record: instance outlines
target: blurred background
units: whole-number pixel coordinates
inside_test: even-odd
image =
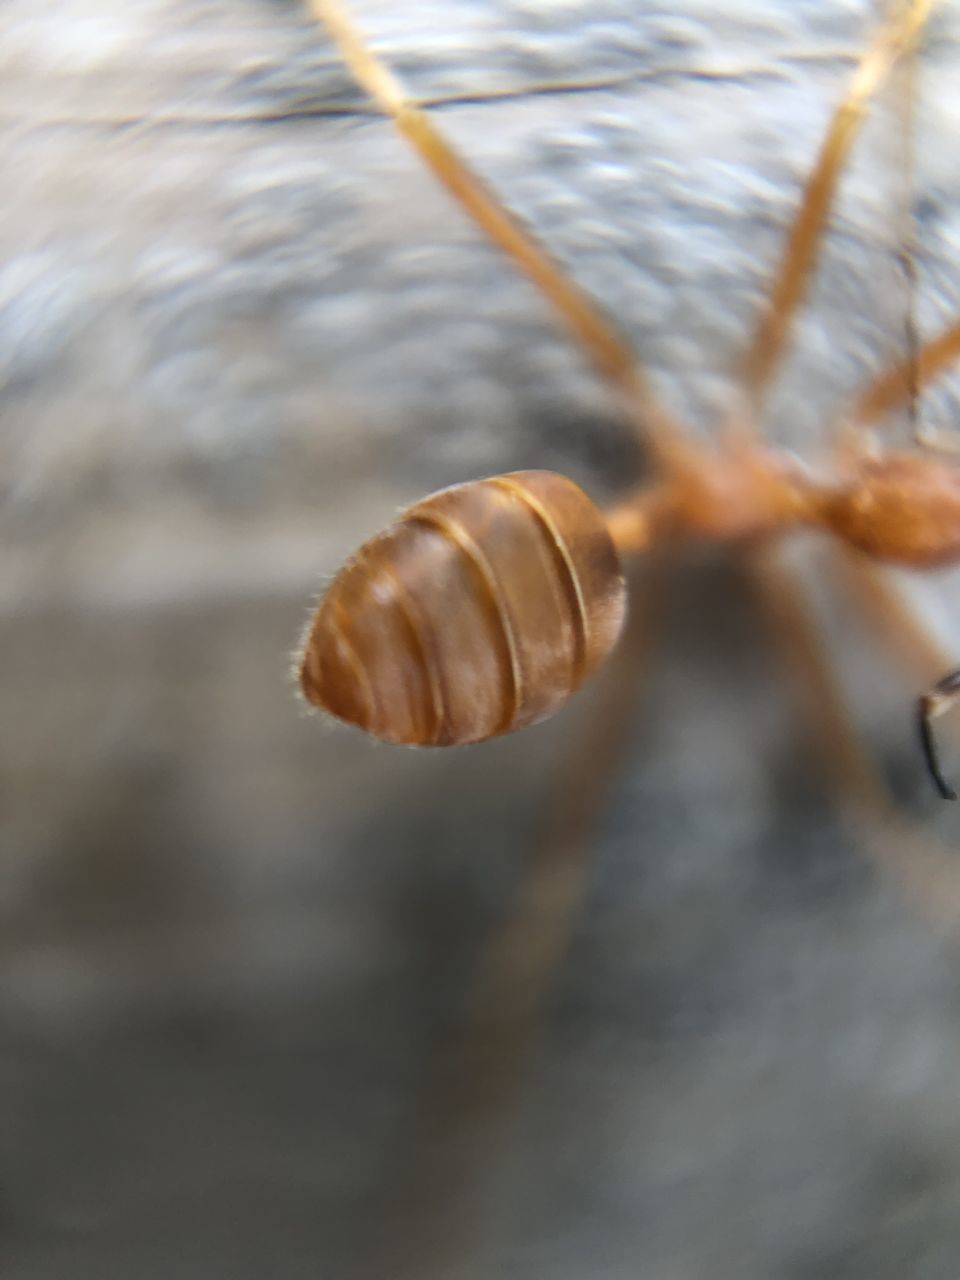
[[[644,688],[587,844],[590,856],[540,1030],[510,1080],[484,1095],[483,1043],[451,1055],[488,940],[515,903],[538,832],[597,754],[579,735],[628,693],[611,683],[520,738],[443,753],[392,750],[303,712],[288,671],[310,604],[345,556],[406,503],[445,484],[520,467],[556,468],[604,500],[642,474],[613,400],[554,327],[539,298],[486,246],[357,91],[324,34],[287,0],[7,0],[0,13],[0,650],[4,665],[0,746],[0,1267],[5,1280],[380,1275],[954,1280],[960,1269],[960,951],[955,938],[909,906],[839,821],[782,666],[740,575],[720,557],[673,565]],[[623,327],[676,410],[704,430],[728,402],[730,375],[825,123],[877,13],[862,2],[536,0],[359,0],[351,7],[375,43],[478,167]],[[817,282],[769,413],[771,436],[816,464],[832,420],[856,387],[904,349],[902,95],[881,101],[844,188]],[[918,320],[930,335],[960,311],[959,16],[952,0],[935,16],[924,57],[917,124]],[[912,684],[807,547],[798,551],[858,726],[907,809],[957,844],[960,831],[931,795],[912,741]],[[960,600],[955,576],[941,575],[909,599],[950,641]],[[957,423],[956,386],[945,380],[923,402],[929,423]],[[461,1062],[452,1088],[436,1083],[450,1057]]]

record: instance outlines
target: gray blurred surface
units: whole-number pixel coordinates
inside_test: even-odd
[[[288,656],[322,578],[405,502],[445,483],[528,465],[563,469],[603,498],[638,475],[610,398],[553,328],[538,298],[489,251],[364,102],[323,37],[292,3],[9,1],[0,15],[0,409],[0,648],[4,661],[0,829],[0,1264],[4,1278],[348,1276],[378,1245],[394,1192],[412,1169],[437,1050],[458,1020],[478,950],[506,909],[585,706],[514,739],[448,754],[393,751],[302,714],[287,682]],[[590,882],[474,1260],[479,1276],[954,1280],[960,1268],[959,952],[870,867],[833,814],[769,641],[735,572],[709,559],[679,572],[628,753],[595,836]],[[625,328],[672,403],[700,429],[723,407],[729,373],[824,124],[866,30],[862,4],[685,0],[669,5],[444,2],[354,6],[381,48],[486,175]],[[888,100],[849,174],[817,284],[770,412],[770,433],[816,463],[828,423],[848,394],[903,346],[903,293],[896,268],[898,182]],[[919,150],[921,325],[930,333],[960,308],[958,16],[951,2],[936,20],[925,64]],[[910,805],[933,816],[909,734],[909,694],[865,629],[825,590],[821,612],[863,729]],[[924,405],[933,422],[948,423],[957,404],[948,381]],[[936,583],[948,636],[956,590]]]

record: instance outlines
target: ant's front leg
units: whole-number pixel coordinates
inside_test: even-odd
[[[935,718],[948,712],[960,701],[960,669],[955,669],[942,678],[925,694],[920,697],[917,705],[919,733],[925,760],[930,774],[941,796],[949,800],[957,800],[957,793],[947,782],[942,772],[932,722]]]

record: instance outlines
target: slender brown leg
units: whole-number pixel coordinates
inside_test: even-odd
[[[773,551],[765,551],[748,560],[748,570],[787,663],[798,694],[797,702],[803,713],[840,811],[850,822],[861,847],[883,872],[895,878],[908,900],[930,924],[954,933],[960,928],[960,864],[953,853],[899,814],[854,729],[799,584]]]
[[[957,665],[957,655],[940,643],[910,607],[882,568],[865,556],[839,545],[832,548],[829,564],[840,581],[843,590],[854,593],[858,603],[871,617],[876,625],[876,632],[917,684],[930,684],[946,670]]]
[[[861,59],[845,97],[834,114],[793,223],[771,292],[742,362],[740,377],[747,409],[746,429],[751,431],[762,416],[765,399],[786,346],[794,316],[806,295],[837,186],[872,96],[880,88],[899,58],[912,48],[932,8],[934,0],[909,0],[892,20],[883,27]]]
[[[914,206],[916,188],[915,131],[919,84],[919,63],[915,41],[908,56],[904,56],[898,64],[899,84],[901,162],[898,182],[901,190],[898,262],[903,276],[906,296],[904,358],[883,372],[862,391],[841,422],[847,445],[857,452],[869,443],[869,431],[880,419],[900,406],[907,404],[912,433],[917,444],[927,449],[954,456],[960,454],[960,436],[942,434],[924,425],[919,410],[919,397],[923,387],[947,369],[960,355],[960,323],[951,326],[935,339],[921,347],[916,316],[917,288],[917,230]]]
[[[841,421],[843,425],[860,431],[873,426],[888,413],[908,401],[909,397],[921,390],[960,358],[960,322],[947,329],[943,333],[920,348],[914,361],[905,360],[885,371],[862,391],[851,408]]]
[[[533,281],[600,372],[617,387],[624,396],[635,429],[643,444],[651,449],[657,461],[668,470],[678,469],[687,455],[679,423],[659,401],[628,345],[610,320],[584,291],[559,267],[527,228],[512,214],[439,131],[424,110],[407,97],[398,79],[368,46],[339,0],[306,0],[311,11],[329,30],[356,78],[417,152],[422,160],[493,243]]]
[[[841,431],[846,434],[847,442],[860,448],[870,429],[886,415],[918,394],[924,386],[949,369],[960,357],[960,322],[921,347],[913,360],[908,358],[884,372],[863,391],[840,422]],[[917,439],[922,446],[952,456],[960,455],[960,439],[956,436],[943,436],[935,432],[918,430]]]
[[[422,1135],[386,1210],[385,1245],[378,1249],[369,1275],[397,1280],[462,1280],[474,1274],[486,1275],[482,1259],[494,1231],[495,1205],[524,1088],[526,1073],[547,1010],[553,982],[581,906],[591,867],[591,836],[626,747],[648,661],[653,624],[658,613],[666,569],[661,565],[645,588],[642,608],[635,608],[620,650],[603,678],[581,734],[570,745],[551,792],[551,807],[508,915],[483,949],[464,1021],[440,1063],[440,1078],[430,1089]]]
[[[918,277],[917,264],[918,246],[918,229],[914,206],[916,197],[916,121],[919,97],[919,60],[915,46],[909,56],[902,59],[898,68],[898,92],[900,107],[900,138],[901,160],[898,177],[901,193],[899,250],[897,256],[906,294],[903,372],[911,433],[917,445],[928,450],[951,456],[960,455],[960,435],[941,433],[924,422],[920,410],[921,381],[919,362],[921,344],[917,321]]]
[[[869,813],[882,813],[889,804],[885,789],[862,749],[845,710],[808,606],[802,595],[798,582],[773,549],[750,555],[745,561],[748,573],[797,688],[803,695],[798,699],[812,734],[822,751],[822,758],[831,783],[846,809],[853,803]]]

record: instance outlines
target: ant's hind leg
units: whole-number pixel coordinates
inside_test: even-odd
[[[912,49],[934,4],[934,0],[907,0],[892,20],[886,24],[862,56],[846,94],[834,114],[797,211],[771,289],[738,373],[746,410],[746,422],[734,428],[751,432],[762,416],[765,399],[787,346],[793,318],[805,299],[841,175],[870,102],[900,58]]]
[[[339,0],[306,0],[311,13],[327,28],[356,78],[403,135],[429,169],[491,241],[515,263],[538,288],[602,376],[620,390],[640,441],[652,450],[655,460],[668,470],[679,470],[687,455],[680,438],[683,432],[675,419],[655,395],[646,376],[612,321],[551,257],[531,232],[513,215],[434,124],[428,114],[408,96],[392,71],[372,51]]]

